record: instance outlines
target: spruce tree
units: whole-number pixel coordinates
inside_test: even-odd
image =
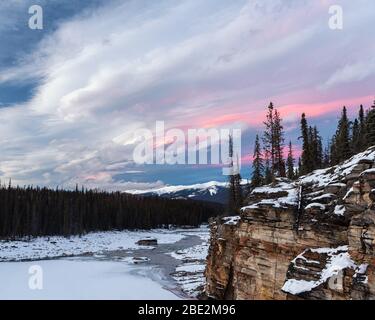
[[[352,129],[351,142],[351,149],[353,154],[360,152],[362,148],[361,147],[360,127],[358,119],[355,119],[353,123]]]
[[[239,214],[242,204],[243,200],[242,196],[241,177],[239,170],[239,162],[238,155],[236,155],[236,160],[234,160],[233,142],[233,138],[230,134],[229,139],[229,150],[230,166],[231,172],[229,180],[229,193],[228,206],[227,210],[229,215],[234,215]]]
[[[323,164],[323,146],[322,139],[316,126],[313,129],[313,135],[312,140],[313,138],[313,143],[314,149],[313,147],[314,170],[322,168]]]
[[[295,159],[294,161],[292,146],[292,142],[290,140],[289,146],[289,150],[287,160],[287,176],[290,180],[294,180],[295,178],[294,163]]]
[[[302,161],[300,156],[298,159],[298,168],[296,176],[299,177],[303,174],[301,174],[302,170]]]
[[[323,168],[325,168],[329,167],[330,163],[330,157],[331,157],[330,153],[331,145],[330,147],[330,142],[328,142],[328,143],[324,150],[323,161]]]
[[[301,127],[302,149],[302,153],[301,166],[300,175],[304,175],[312,171],[312,166],[311,151],[309,135],[309,129],[305,113],[302,114],[301,123]]]
[[[339,163],[339,158],[338,154],[337,145],[336,143],[337,139],[336,135],[334,135],[331,140],[330,143],[330,165],[333,166]]]
[[[236,173],[234,178],[235,194],[235,204],[236,214],[240,214],[240,211],[243,205],[243,192],[241,184],[242,180],[242,178],[239,169],[240,168],[239,161],[239,155],[236,155]]]
[[[368,147],[375,146],[375,100],[367,116],[366,123],[366,147]]]
[[[236,186],[233,157],[234,154],[233,149],[233,138],[230,134],[229,139],[229,152],[230,166],[229,185],[229,192],[228,196],[227,213],[229,215],[233,215],[236,211]]]
[[[350,146],[350,123],[347,114],[347,110],[345,106],[344,105],[340,121],[339,122],[335,138],[336,150],[337,162],[336,164],[348,159],[352,154]]]
[[[270,176],[272,181],[274,177],[275,160],[276,156],[275,155],[275,148],[274,125],[274,106],[272,102],[268,106],[267,116],[266,114],[266,120],[264,123],[265,128],[263,136],[263,141],[264,155],[267,160],[267,164],[266,169],[270,171],[266,174]]]
[[[274,107],[272,101],[268,107],[268,110],[266,120],[264,123],[265,127],[264,136],[263,134],[264,154],[265,158],[269,159],[269,164],[270,174],[273,181],[275,177],[286,177],[285,162],[283,158],[284,138],[284,133],[283,129],[282,120],[280,114]]]
[[[266,157],[265,164],[264,181],[265,184],[267,185],[272,183],[274,179],[273,175],[272,174],[270,163],[270,160],[267,158]]]
[[[262,156],[260,143],[259,139],[259,135],[256,135],[254,151],[253,158],[253,162],[252,166],[253,168],[253,172],[251,182],[251,188],[255,188],[261,186],[263,182],[263,176],[264,166]]]
[[[273,133],[274,139],[275,158],[274,171],[274,175],[277,176],[282,177],[286,177],[286,173],[285,162],[283,157],[284,143],[284,133],[283,129],[282,120],[279,112],[275,108],[274,115],[274,128],[273,126],[274,135]]]
[[[359,115],[359,127],[358,146],[358,151],[360,152],[365,150],[367,146],[367,140],[366,119],[363,105],[360,106]]]
[[[309,126],[308,134],[309,148],[310,163],[309,172],[313,171],[316,167],[316,153],[318,148],[317,143],[317,142],[314,138],[314,131],[313,127]]]

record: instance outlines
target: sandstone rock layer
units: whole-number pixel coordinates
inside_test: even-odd
[[[247,198],[248,206],[242,209],[241,217],[218,219],[211,223],[211,239],[206,271],[207,284],[206,291],[207,296],[217,299],[268,300],[303,299],[375,299],[375,146],[336,167],[317,171],[294,182],[280,179],[273,185],[255,189]]]

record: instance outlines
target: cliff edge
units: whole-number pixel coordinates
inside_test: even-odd
[[[375,299],[375,146],[337,166],[316,171],[293,182],[286,179],[279,179],[272,185],[255,189],[247,199],[248,205],[241,210],[241,216],[217,219],[211,223],[211,239],[205,274],[207,279],[206,293],[209,298],[220,299],[269,300],[314,299]]]

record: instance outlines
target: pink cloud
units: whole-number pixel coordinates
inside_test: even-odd
[[[371,103],[375,97],[371,96],[361,96],[352,98],[310,103],[300,103],[286,104],[278,106],[276,97],[273,101],[280,112],[285,121],[292,122],[299,121],[300,117],[303,112],[309,117],[319,117],[328,114],[341,111],[343,106],[345,106],[350,110],[356,111],[360,104],[365,105]],[[205,128],[219,127],[236,123],[243,123],[248,125],[257,127],[261,126],[265,118],[266,110],[266,104],[260,111],[258,107],[252,107],[249,105],[238,105],[237,107],[227,108],[222,108],[222,110],[234,110],[233,113],[220,114],[220,112],[214,112],[217,114],[206,117],[200,118],[193,121],[197,126]],[[247,111],[243,112],[238,111],[242,109]]]
[[[302,112],[311,117],[318,117],[327,114],[335,112],[340,112],[345,105],[349,109],[354,108],[358,108],[360,104],[365,104],[371,102],[374,96],[365,96],[363,97],[358,97],[346,99],[335,100],[327,102],[306,104],[292,104],[284,105],[278,108],[282,116],[290,116],[291,114],[295,114],[300,116]]]

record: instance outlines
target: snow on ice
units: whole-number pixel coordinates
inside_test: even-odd
[[[86,254],[99,253],[103,251],[128,250],[138,249],[139,247],[135,242],[148,237],[156,238],[159,244],[167,244],[174,243],[184,238],[182,234],[169,231],[170,230],[153,230],[151,231],[122,231],[90,233],[86,235],[67,238],[55,236],[56,237],[41,237],[32,239],[29,241],[0,241],[0,261],[17,261],[49,259],[58,257],[75,256]]]
[[[159,281],[155,281],[148,277],[138,274],[134,266],[119,262],[87,260],[83,259],[67,259],[63,259],[33,262],[4,262],[0,263],[0,300],[91,300],[175,300],[180,298],[169,290]],[[30,276],[29,271],[29,267],[36,264],[42,268],[43,272],[43,286],[42,290],[31,290],[28,285]]]

